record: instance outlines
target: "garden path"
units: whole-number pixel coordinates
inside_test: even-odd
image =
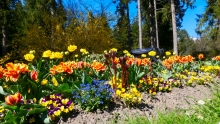
[[[165,93],[159,92],[154,98],[150,97],[148,93],[143,93],[143,100],[144,102],[137,107],[135,108],[128,108],[124,107],[120,104],[111,104],[109,109],[105,111],[96,112],[94,113],[79,111],[75,111],[73,112],[71,117],[64,119],[59,123],[62,124],[109,124],[115,120],[119,121],[123,118],[125,118],[128,116],[135,116],[133,115],[142,116],[146,116],[150,118],[156,115],[157,115],[158,110],[165,113],[170,110],[179,109],[186,109],[193,105],[193,104],[197,104],[198,100],[203,100],[208,99],[212,97],[212,92],[214,88],[214,85],[207,86],[203,85],[196,85],[195,87],[173,88],[171,92],[169,93]]]

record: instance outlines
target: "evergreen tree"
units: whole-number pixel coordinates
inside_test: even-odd
[[[18,24],[21,16],[17,16],[17,14],[21,11],[19,7],[21,4],[22,3],[18,0],[1,0],[0,5],[0,15],[1,21],[0,19],[1,31],[0,35],[1,34],[0,38],[2,39],[1,44],[1,52],[0,56],[2,56],[6,55],[6,53],[10,51],[10,48],[7,46],[10,46],[12,40],[15,35],[19,32],[18,28],[20,25]]]
[[[116,7],[116,12],[119,18],[118,18],[116,27],[114,28],[114,32],[116,33],[115,35],[117,40],[121,42],[121,46],[123,46],[123,49],[127,49],[127,50],[131,51],[132,44],[131,33],[130,14],[129,16],[129,2],[131,2],[131,0],[118,0],[117,9]]]
[[[219,32],[220,24],[220,1],[218,0],[207,0],[207,5],[205,11],[202,15],[197,15],[198,19],[197,18],[198,25],[196,30],[199,35],[204,35],[209,37],[214,40],[220,39],[219,38],[220,30]]]

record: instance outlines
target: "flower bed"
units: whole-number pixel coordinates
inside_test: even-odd
[[[1,99],[0,99],[2,111],[1,112],[1,123],[35,123],[47,123],[58,122],[61,117],[66,116],[72,111],[78,109],[82,111],[88,111],[93,112],[105,109],[109,107],[110,102],[121,102],[126,107],[134,107],[146,101],[143,100],[142,92],[146,92],[153,97],[159,92],[170,92],[175,87],[181,87],[199,85],[197,84],[207,85],[214,82],[219,73],[220,57],[216,56],[211,60],[206,60],[202,54],[195,58],[189,55],[187,56],[178,56],[167,51],[165,56],[157,56],[155,51],[151,51],[146,55],[142,55],[142,58],[134,58],[128,51],[124,51],[124,56],[118,57],[116,47],[108,51],[104,51],[104,55],[92,55],[85,49],[80,49],[81,57],[73,53],[77,48],[76,46],[70,45],[65,53],[48,51],[44,52],[41,59],[37,60],[34,59],[34,50],[24,56],[26,63],[10,63],[0,66],[0,89]],[[156,63],[150,60],[154,55],[159,61]]]

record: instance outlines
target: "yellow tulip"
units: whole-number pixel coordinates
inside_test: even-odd
[[[156,54],[156,52],[155,51],[152,51],[148,52],[148,55],[151,56],[155,56]]]
[[[59,52],[55,52],[54,54],[55,58],[60,59],[62,59],[63,58],[63,54],[62,54]]]
[[[35,56],[32,54],[25,54],[24,56],[25,60],[30,61],[32,61],[33,60]]]
[[[71,52],[75,51],[77,48],[77,46],[73,45],[69,45],[68,47],[68,51]]]
[[[146,54],[142,54],[141,57],[144,58],[146,57]]]
[[[50,50],[46,50],[48,51],[43,52],[42,58],[43,57],[47,58],[51,56],[52,52]]]
[[[171,54],[171,52],[167,51],[165,52],[166,56],[172,55]]]

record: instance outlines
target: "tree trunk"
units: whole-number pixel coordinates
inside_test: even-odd
[[[55,14],[54,9],[52,6],[51,11],[51,44],[52,50],[55,50],[55,46],[54,33],[54,29],[55,31],[54,26],[54,12]]]
[[[152,5],[151,0],[149,0],[149,13],[150,27],[150,35],[151,47],[155,48],[156,46],[156,42],[155,39],[156,41],[155,34],[154,19],[153,15],[154,17],[154,13]]]
[[[127,25],[128,31],[127,29],[128,33],[128,37],[127,35],[128,41],[128,50],[131,51],[132,42],[131,39],[131,31],[130,20],[129,15],[130,17],[129,12],[129,3],[126,3],[127,8],[126,6],[127,11],[126,9],[127,13]]]
[[[174,0],[171,0],[171,6],[172,20],[173,35],[173,49],[176,54],[177,55],[178,55],[177,40],[177,35],[176,22],[175,9]]]
[[[3,15],[2,22],[2,56],[6,55],[7,51],[6,42],[7,44],[8,36],[8,30],[7,26],[6,15]],[[2,0],[1,5],[3,11],[7,11],[8,9],[7,5],[6,0]]]
[[[142,49],[142,27],[141,22],[142,24],[141,17],[141,11],[140,4],[140,0],[138,0],[138,16],[139,22],[138,20],[139,24],[139,48]]]
[[[158,31],[157,19],[156,6],[156,0],[154,0],[154,9],[155,23],[155,28],[156,38],[156,42],[157,46],[156,44],[157,48],[159,48],[159,44]]]
[[[2,37],[3,35],[2,40],[2,56],[5,56],[7,52],[7,48],[6,45],[8,37],[7,29],[7,25],[5,24],[3,24],[2,27]]]

